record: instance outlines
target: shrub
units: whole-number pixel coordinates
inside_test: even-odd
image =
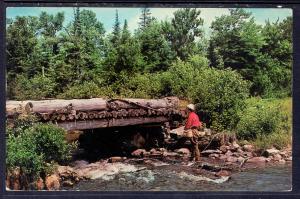
[[[271,138],[274,139],[290,134],[291,122],[287,113],[282,110],[281,104],[275,101],[271,100],[265,100],[253,98],[247,101],[247,108],[239,113],[240,117],[240,120],[237,126],[237,136],[241,139],[255,140],[256,138],[260,142],[264,142]]]
[[[120,89],[120,96],[122,97],[143,98],[155,98],[160,96],[161,90],[161,86],[160,75],[159,73],[155,74],[151,74],[147,73],[148,74],[137,74],[132,78],[127,81]]]
[[[38,100],[46,98],[53,97],[56,84],[52,79],[48,77],[44,77],[40,75],[36,75],[36,76],[30,79],[29,79],[22,75],[18,75],[16,79],[15,87],[13,89],[14,97],[18,100],[23,100],[27,99]]]
[[[168,71],[167,71],[161,75],[162,89],[163,95],[174,95],[184,99],[188,99],[190,95],[189,94],[190,91],[193,90],[195,84],[197,84],[195,81],[197,76],[200,76],[199,71],[199,70],[195,68],[188,62],[184,62],[180,60],[175,61],[170,67]]]
[[[44,155],[42,154],[37,153],[34,140],[25,135],[21,135],[17,136],[9,135],[7,139],[6,162],[6,166],[8,170],[12,171],[17,168],[20,168],[24,174],[30,176],[34,178],[38,177],[42,171],[43,171],[45,166],[44,163]]]
[[[7,143],[6,160],[7,168],[10,172],[17,168],[21,169],[22,173],[30,177],[36,178],[42,174],[46,174],[52,171],[53,167],[52,168],[53,163],[63,163],[68,160],[71,156],[71,152],[76,148],[76,144],[68,144],[64,138],[65,130],[52,124],[42,124],[34,123],[31,127],[27,127],[17,135],[11,133],[7,135]],[[12,131],[9,127],[6,131]]]
[[[68,99],[81,98],[88,98],[99,97],[114,96],[114,92],[112,91],[111,87],[106,86],[100,87],[95,83],[91,81],[86,81],[88,82],[79,83],[81,84],[78,83],[67,88],[64,93],[61,94],[56,97],[61,98]]]
[[[59,127],[52,124],[37,124],[23,132],[34,140],[36,149],[38,153],[43,154],[44,154],[44,160],[47,162],[55,161],[56,162],[61,163],[69,159],[70,159],[72,150],[73,149],[72,145],[68,144],[67,143],[65,137],[65,130]]]
[[[216,130],[221,131],[225,129],[230,130],[234,129],[239,119],[238,111],[242,109],[245,105],[244,101],[248,96],[250,84],[247,81],[243,80],[242,76],[236,72],[229,69],[223,70],[216,69],[212,68],[204,68],[200,70],[199,74],[193,82],[193,86],[190,90],[188,94],[193,101],[196,105],[198,113],[202,116],[207,124],[212,128]]]

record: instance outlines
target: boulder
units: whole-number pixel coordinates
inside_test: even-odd
[[[230,172],[226,170],[220,170],[220,171],[215,174],[215,175],[219,177],[224,176],[230,176]]]
[[[267,157],[271,156],[275,156],[274,155],[279,153],[280,151],[274,148],[270,148],[272,149],[268,149],[263,152],[263,156]]]
[[[246,159],[242,157],[238,157],[237,160],[237,162],[241,163],[242,162]]]
[[[144,149],[138,149],[134,151],[131,153],[132,156],[137,157],[142,157],[146,152],[146,150]]]
[[[218,154],[213,153],[209,155],[209,157],[214,158],[219,158],[220,155]]]
[[[111,163],[118,162],[122,162],[127,158],[123,157],[121,157],[115,156],[117,157],[113,157],[109,158],[108,162]]]
[[[36,189],[39,190],[43,190],[44,188],[44,183],[43,179],[39,177],[37,181],[35,183]]]
[[[207,154],[207,155],[215,153],[216,154],[220,154],[223,152],[221,151],[217,149],[218,150],[206,150],[201,152],[201,154]]]
[[[227,156],[232,156],[234,154],[229,150],[224,154]]]
[[[273,160],[278,161],[280,161],[282,158],[283,157],[279,154],[274,154],[273,156]]]
[[[246,145],[242,145],[244,146],[242,147],[245,152],[252,152],[256,149],[255,148],[253,145],[247,144]]]
[[[220,158],[221,160],[225,160],[229,157],[225,155],[220,155],[219,159]]]
[[[288,161],[292,161],[292,157],[289,157],[284,160]]]
[[[265,163],[266,162],[266,158],[261,156],[259,157],[254,157],[247,160],[247,163],[259,163],[257,164],[261,163]]]
[[[150,154],[155,153],[158,151],[154,148],[153,148],[150,150]]]
[[[280,164],[285,164],[287,162],[283,159],[282,159],[280,160],[279,161]]]
[[[190,150],[186,148],[181,148],[176,150],[174,151],[180,154],[190,155]]]
[[[45,181],[45,185],[48,191],[49,190],[59,190],[60,186],[60,181],[58,180],[60,180],[58,176],[54,174],[53,175],[47,176]]]
[[[222,151],[222,153],[226,153],[228,149],[227,150],[227,146],[223,145],[220,147],[220,151]]]
[[[234,163],[238,161],[238,158],[234,157],[228,157],[226,161],[229,162]]]
[[[67,181],[63,181],[62,184],[63,186],[67,187],[71,187],[75,184],[70,180],[65,180]]]
[[[236,149],[240,148],[240,145],[235,142],[233,142],[232,145],[233,148]]]

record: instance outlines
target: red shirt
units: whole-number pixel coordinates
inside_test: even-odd
[[[191,129],[193,127],[197,127],[197,128],[201,126],[202,124],[199,119],[198,115],[194,112],[190,112],[188,116],[188,118],[186,122],[185,129]]]

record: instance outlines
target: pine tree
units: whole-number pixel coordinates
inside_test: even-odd
[[[139,25],[141,30],[143,30],[150,24],[153,19],[151,16],[151,13],[149,8],[142,8],[142,13],[139,19],[140,19]]]
[[[116,8],[115,22],[113,28],[111,41],[114,46],[117,46],[119,42],[121,33],[120,23],[119,18],[118,11]]]
[[[74,30],[74,35],[77,36],[81,36],[82,32],[81,28],[80,15],[80,9],[78,6],[74,12],[74,24],[73,22]]]

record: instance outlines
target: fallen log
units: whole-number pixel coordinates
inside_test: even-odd
[[[167,97],[160,99],[115,99],[107,100],[102,98],[82,99],[63,100],[63,99],[50,100],[32,101],[31,100],[25,101],[7,101],[6,113],[11,115],[19,111],[16,109],[21,106],[28,114],[30,112],[35,113],[52,113],[56,112],[61,113],[68,113],[74,111],[80,111],[85,112],[92,111],[96,111],[128,109],[152,109],[152,111],[156,111],[161,108],[177,108],[180,100],[176,97]],[[135,112],[133,116],[139,116],[139,113]]]
[[[156,117],[136,118],[129,118],[123,119],[125,118],[115,119],[116,118],[108,119],[87,120],[79,121],[73,121],[57,122],[57,125],[67,130],[67,131],[78,130],[90,129],[101,128],[113,127],[120,126],[126,126],[143,124],[156,123],[160,123],[169,121],[169,118],[160,116],[161,117]]]

